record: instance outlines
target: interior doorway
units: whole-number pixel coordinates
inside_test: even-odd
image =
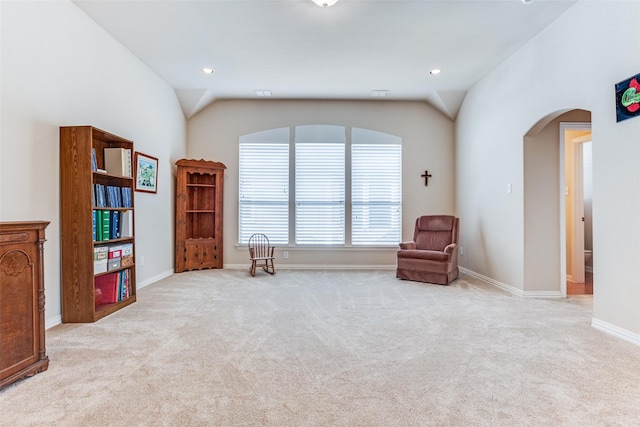
[[[593,294],[593,249],[591,212],[592,190],[592,140],[590,124],[582,123],[561,123],[561,147],[564,151],[564,173],[565,182],[564,186],[566,233],[566,295],[588,295]]]
[[[586,110],[573,109],[556,111],[543,117],[530,128],[523,138],[524,176],[523,188],[524,218],[524,283],[523,292],[524,296],[547,297],[567,297],[567,270],[573,274],[570,266],[575,259],[573,247],[579,247],[573,243],[573,233],[569,234],[567,216],[572,217],[574,210],[567,203],[567,183],[571,183],[573,178],[567,179],[566,153],[565,140],[583,137],[591,133],[591,112]],[[576,131],[576,135],[567,136],[565,131]],[[583,189],[584,194],[590,194],[590,190]],[[571,161],[575,163],[572,150]],[[584,250],[580,251],[584,260]],[[586,150],[581,153],[585,156]]]

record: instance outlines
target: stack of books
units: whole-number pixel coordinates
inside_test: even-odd
[[[131,271],[128,269],[121,271],[95,277],[95,292],[94,290],[95,307],[97,308],[102,305],[111,304],[119,302],[128,299],[130,295],[130,279]]]

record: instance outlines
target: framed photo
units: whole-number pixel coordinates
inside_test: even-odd
[[[135,152],[135,191],[154,193],[157,193],[157,184],[158,162],[158,158],[153,157],[139,152]]]

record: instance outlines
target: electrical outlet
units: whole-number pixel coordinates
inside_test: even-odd
[[[144,256],[140,256],[140,264],[142,267],[145,263],[145,258]]]
[[[464,253],[464,248],[462,247],[460,247],[459,252],[460,255],[462,256]]]
[[[284,251],[283,254],[284,259],[288,259],[289,258],[289,254],[288,251]]]

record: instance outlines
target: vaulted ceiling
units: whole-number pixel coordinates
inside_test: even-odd
[[[527,5],[521,0],[341,0],[332,7],[322,8],[307,0],[73,0],[80,8],[174,88],[187,119],[218,99],[263,99],[266,91],[272,99],[424,100],[454,120],[469,88],[574,4],[578,0],[536,0]],[[201,70],[207,66],[215,72],[208,75]],[[434,69],[443,70],[438,76],[429,74]]]

